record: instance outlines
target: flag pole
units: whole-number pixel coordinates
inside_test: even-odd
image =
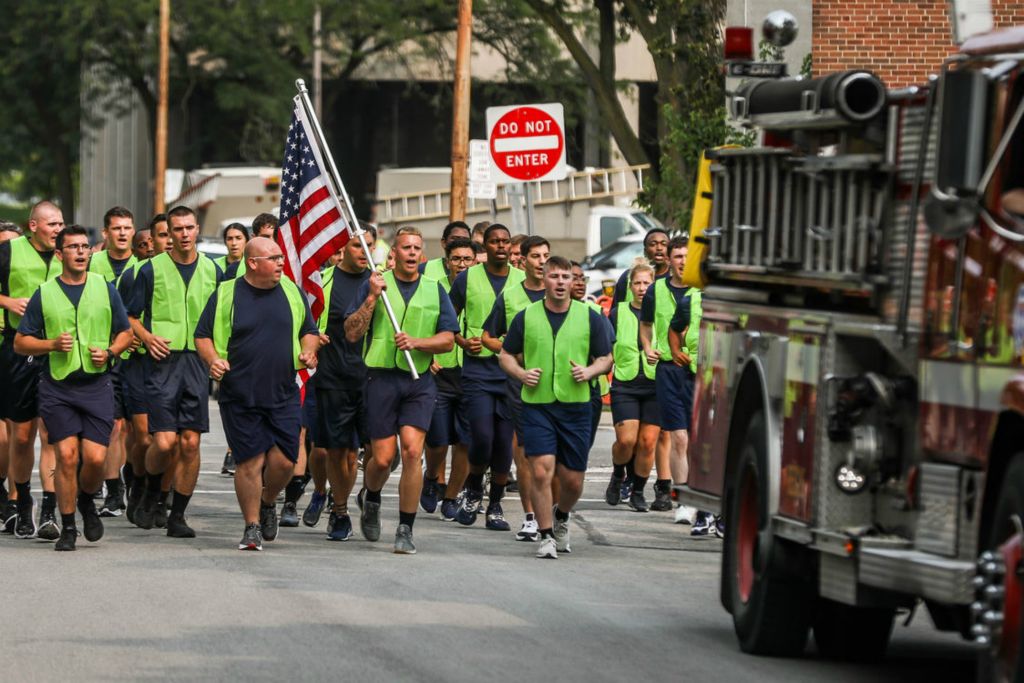
[[[342,206],[348,217],[349,228],[360,243],[368,260],[370,269],[375,270],[376,266],[365,239],[365,232],[361,227],[352,209],[351,202],[325,139],[318,119],[309,98],[309,93],[303,79],[297,79],[295,83],[307,118],[311,121],[320,146],[322,154],[328,165],[329,175],[334,184],[332,193]],[[381,295],[387,314],[395,333],[401,332],[401,328],[385,290]],[[414,380],[418,380],[420,376],[415,367],[410,351],[404,349],[404,354],[412,376]]]

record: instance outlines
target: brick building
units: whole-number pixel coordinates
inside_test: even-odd
[[[814,73],[819,74],[850,68],[865,68],[878,74],[890,89],[924,82],[929,74],[937,72],[943,59],[956,50],[952,37],[947,0],[812,0],[812,49]],[[1024,25],[1024,0],[991,0],[995,27]]]

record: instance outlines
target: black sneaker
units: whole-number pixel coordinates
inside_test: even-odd
[[[299,527],[299,518],[297,510],[297,504],[294,502],[285,502],[282,507],[279,525],[282,527]],[[264,532],[264,538],[269,541],[273,539]]]
[[[194,538],[196,534],[194,530],[187,524],[184,514],[172,512],[167,518],[166,524],[167,536],[174,538]]]
[[[235,463],[232,454],[229,450],[225,455],[221,471],[221,475],[233,476],[235,473]]]
[[[15,538],[20,539],[30,539],[36,537],[36,526],[34,520],[32,500],[30,500],[26,511],[19,507],[16,513],[16,518],[14,532]]]
[[[154,528],[157,507],[160,503],[159,498],[159,494],[153,495],[148,490],[143,492],[140,502],[135,512],[133,522],[137,527],[147,530]]]
[[[456,514],[455,520],[462,525],[469,526],[475,523],[477,514],[482,507],[482,493],[468,490]]]
[[[261,533],[264,540],[269,541],[275,540],[278,532],[279,523],[275,504],[267,505],[261,503],[259,514],[259,524]]]
[[[510,476],[505,488],[507,493],[518,493],[519,491],[518,482],[516,478]]]
[[[360,524],[361,532],[365,539],[372,542],[378,541],[381,534],[380,511],[380,503],[370,502],[364,500],[361,507]]]
[[[320,519],[326,503],[327,497],[326,493],[321,493],[314,491],[307,507],[303,514],[302,519],[304,525],[312,528],[316,527]]]
[[[424,511],[430,514],[434,513],[437,508],[440,491],[438,481],[427,479],[424,475],[420,498],[420,505]]]
[[[366,490],[365,486],[361,488],[357,494],[357,498],[356,500],[358,509],[361,511],[363,510],[364,502],[366,494]],[[332,504],[333,506],[333,499]]]
[[[326,532],[329,536],[332,532],[337,520],[338,516],[332,509],[328,517]]]
[[[95,542],[101,539],[104,533],[104,527],[94,503],[91,499],[84,505],[80,499],[78,507],[83,519],[84,535],[87,541],[91,542]]]
[[[605,499],[607,504],[611,506],[617,506],[621,501],[621,489],[624,478],[613,474],[606,489]]]
[[[37,538],[48,541],[56,541],[60,536],[60,526],[57,521],[54,509],[46,507],[41,507],[38,528],[36,534]]]
[[[168,517],[167,508],[167,504],[164,500],[160,500],[157,504],[154,512],[153,525],[157,528],[166,528]]]
[[[8,500],[0,510],[0,533],[13,535],[17,518],[17,505],[16,501]]]
[[[242,539],[238,546],[239,550],[262,551],[263,547],[262,542],[263,540],[259,524],[254,523],[246,526]]]
[[[628,500],[628,506],[633,510],[637,512],[645,513],[649,511],[649,507],[646,501],[642,491],[633,491]]]
[[[122,511],[126,508],[122,494],[119,489],[116,493],[107,495],[99,512],[100,517],[117,517],[122,515]]]
[[[135,523],[135,515],[141,503],[144,490],[141,486],[134,486],[129,489],[125,511],[125,515],[130,523]]]
[[[655,511],[669,511],[673,509],[673,506],[670,493],[670,487],[667,486],[663,487],[655,483],[654,486],[655,498],[654,502],[650,504],[650,510]]]
[[[78,532],[75,527],[66,527],[61,529],[59,537],[54,547],[55,551],[74,551],[75,549]]]

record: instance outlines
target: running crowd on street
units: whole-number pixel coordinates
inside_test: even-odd
[[[244,527],[239,550],[262,550],[284,527],[317,526],[325,511],[327,540],[346,541],[356,533],[374,543],[392,521],[395,553],[415,554],[413,530],[419,510],[465,526],[477,524],[534,545],[537,558],[553,559],[570,552],[570,515],[580,496],[607,394],[615,432],[606,502],[635,510],[671,512],[697,536],[722,536],[723,520],[674,502],[673,483],[685,484],[701,311],[701,292],[682,283],[688,240],[656,227],[645,234],[644,256],[622,275],[602,304],[589,300],[582,266],[552,253],[545,237],[514,235],[501,224],[452,222],[442,232],[443,257],[425,260],[423,235],[414,227],[402,227],[386,245],[372,225],[361,223],[367,248],[385,262],[373,269],[360,239],[351,238],[320,271],[325,305],[317,321],[302,290],[286,276],[275,216],[261,213],[250,227],[234,222],[222,231],[227,255],[216,260],[199,252],[200,225],[194,210],[180,205],[141,226],[126,207],[109,208],[103,219],[103,242],[94,248],[85,227],[65,224],[60,207],[46,200],[31,207],[26,230],[0,223],[0,387],[0,532],[55,542],[56,551],[74,550],[80,533],[90,543],[104,535],[104,518],[122,517],[141,529],[162,529],[169,538],[193,538],[187,512],[200,472],[201,436],[209,431],[209,399],[215,394],[228,447],[221,471],[232,476]],[[505,493],[518,491],[524,522],[514,533],[505,516]],[[397,518],[382,502],[381,491],[400,463]],[[38,436],[40,501],[31,493]],[[354,512],[348,508],[361,468],[363,474]],[[311,483],[313,490],[301,516],[297,503]],[[302,369],[313,373],[303,389],[295,378]]]

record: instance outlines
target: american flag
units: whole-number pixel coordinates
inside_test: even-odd
[[[328,188],[323,157],[300,101],[296,97],[296,104],[289,129],[282,166],[279,243],[285,257],[284,273],[305,291],[315,320],[325,307],[319,269],[329,258],[347,243],[350,233],[337,198]]]
[[[300,99],[296,97],[282,164],[280,222],[277,241],[285,256],[284,273],[303,289],[309,301],[314,320],[318,319],[324,308],[324,298],[319,269],[329,258],[347,243],[351,233],[342,214],[338,198],[328,187],[323,156]],[[304,398],[306,382],[313,373],[303,368],[296,376]]]

